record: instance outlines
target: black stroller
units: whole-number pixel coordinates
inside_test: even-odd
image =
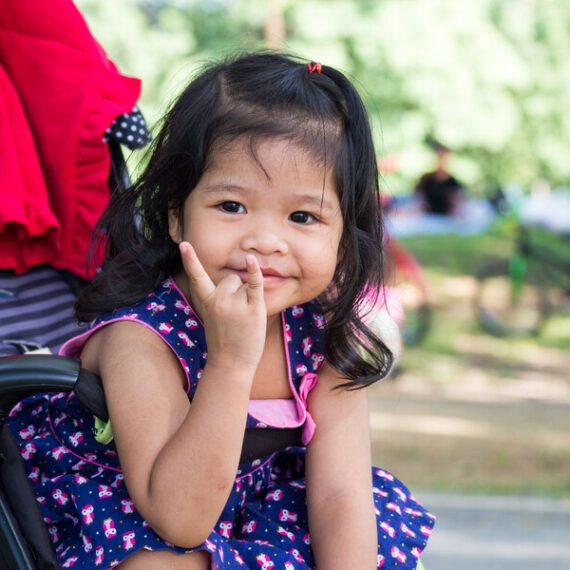
[[[63,342],[82,331],[73,318],[73,302],[84,282],[83,278],[71,272],[44,265],[32,269],[29,273],[31,277],[17,275],[10,269],[0,268],[0,568],[10,570],[47,569],[58,567],[49,536],[24,467],[19,448],[6,424],[10,409],[21,399],[38,392],[55,392],[75,390],[79,397],[98,417],[105,418],[106,411],[101,387],[94,375],[82,369],[79,360],[44,353],[55,352]],[[131,149],[146,145],[151,138],[136,106],[132,111],[125,109],[100,136],[105,138],[111,157],[111,166],[107,181],[112,191],[119,191],[130,183],[120,144],[125,144]],[[42,16],[37,10],[63,10],[75,20],[82,23],[82,19],[70,0],[59,0],[41,8],[37,3],[26,0],[9,0],[3,8],[4,15],[0,20],[0,32],[6,32],[10,23],[26,10],[41,20]],[[42,313],[26,311],[33,303],[29,296],[35,289],[42,296]],[[136,124],[137,136],[128,140],[124,135],[125,124]],[[53,25],[61,26],[61,20],[52,17]],[[2,63],[0,49],[0,68]]]

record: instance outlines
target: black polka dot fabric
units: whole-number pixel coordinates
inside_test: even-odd
[[[131,150],[146,146],[151,140],[151,135],[147,127],[146,122],[138,106],[135,106],[131,112],[122,114],[115,118],[110,126],[105,132],[103,139],[106,143],[113,139],[128,147]]]

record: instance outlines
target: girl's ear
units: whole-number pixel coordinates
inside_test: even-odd
[[[177,244],[178,244],[182,241],[180,219],[179,218],[179,208],[170,208],[168,211],[168,218],[169,234],[172,240]]]

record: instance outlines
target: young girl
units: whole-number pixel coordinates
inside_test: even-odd
[[[102,378],[111,423],[96,431],[93,417],[74,395],[38,395],[23,401],[12,412],[11,420],[61,566],[85,567],[217,569],[415,569],[435,520],[390,473],[371,467],[365,387],[384,377],[393,358],[385,344],[366,324],[362,300],[382,285],[381,230],[375,153],[364,106],[350,82],[335,69],[262,52],[210,67],[189,84],[165,116],[144,175],[132,189],[114,197],[100,224],[108,247],[103,267],[77,301],[78,317],[93,321],[89,332],[66,343],[61,353],[81,357],[82,365]]]

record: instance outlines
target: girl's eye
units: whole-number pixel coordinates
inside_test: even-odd
[[[219,207],[222,211],[233,214],[239,214],[245,212],[244,206],[237,202],[227,201],[220,204]]]
[[[291,214],[290,216],[290,220],[298,224],[308,224],[312,222],[316,221],[316,217],[307,212],[302,211],[298,211]]]

